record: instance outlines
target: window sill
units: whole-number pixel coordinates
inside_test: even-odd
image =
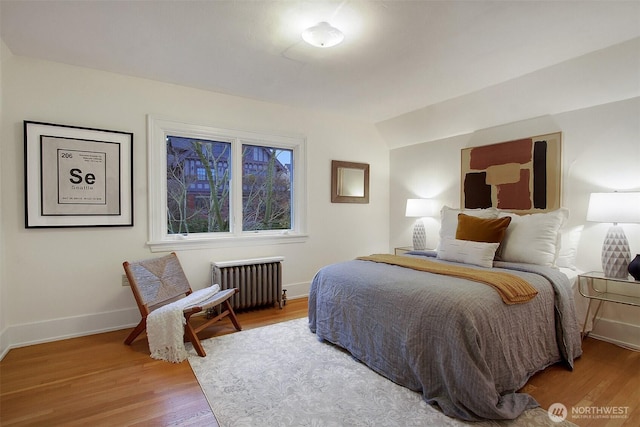
[[[240,247],[245,246],[268,245],[300,243],[305,243],[309,238],[308,234],[290,233],[266,234],[248,233],[242,236],[210,237],[203,237],[194,235],[190,236],[185,236],[179,235],[174,238],[170,238],[165,240],[150,241],[146,244],[152,252],[167,252],[181,250],[189,250],[213,248]]]

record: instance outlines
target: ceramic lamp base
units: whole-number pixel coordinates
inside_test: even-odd
[[[422,250],[426,249],[426,231],[422,219],[418,219],[415,223],[413,231],[413,250]]]
[[[624,232],[620,226],[615,225],[610,227],[605,238],[603,245],[601,258],[602,262],[603,271],[606,277],[617,278],[628,278],[628,268],[630,261],[630,251],[628,241]]]

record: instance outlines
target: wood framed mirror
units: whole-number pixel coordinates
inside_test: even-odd
[[[369,203],[369,164],[332,160],[331,183],[331,203]]]

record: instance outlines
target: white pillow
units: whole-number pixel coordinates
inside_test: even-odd
[[[499,217],[510,216],[512,219],[501,245],[498,256],[502,261],[526,263],[550,266],[554,265],[560,244],[560,230],[568,217],[569,211],[565,208],[561,208],[555,211],[544,213],[521,215],[504,212],[499,212]]]
[[[584,226],[580,225],[572,228],[567,228],[560,230],[561,242],[556,261],[556,265],[559,267],[569,268],[576,271],[575,261],[577,254],[577,249]]]
[[[486,218],[493,219],[497,218],[499,212],[496,208],[478,209],[467,209],[465,210],[455,209],[445,206],[441,210],[441,225],[439,234],[441,242],[445,239],[455,239],[458,222],[458,214],[461,213],[481,218]]]
[[[493,262],[496,250],[498,249],[499,243],[490,243],[461,240],[446,238],[440,242],[440,246],[436,257],[440,259],[491,268],[493,266]]]

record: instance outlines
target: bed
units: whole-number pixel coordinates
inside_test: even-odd
[[[309,326],[318,338],[340,346],[378,373],[403,386],[421,392],[426,402],[438,406],[446,415],[470,421],[486,419],[515,419],[525,410],[539,406],[531,396],[517,392],[533,374],[560,361],[572,370],[574,359],[581,355],[580,331],[576,318],[572,287],[569,278],[553,264],[513,262],[515,252],[502,251],[501,255],[492,254],[490,265],[467,258],[460,261],[458,253],[447,257],[444,242],[450,241],[451,226],[446,217],[462,213],[448,208],[452,212],[443,212],[439,251],[411,252],[407,256],[428,264],[463,269],[472,273],[486,271],[505,273],[530,285],[536,295],[526,302],[507,304],[493,286],[467,278],[453,277],[398,265],[388,260],[355,259],[322,267],[313,279],[309,297]],[[527,225],[518,218],[512,225],[511,236],[507,232],[501,240],[518,237],[518,226]],[[537,236],[527,244],[529,254],[536,249]],[[536,236],[546,234],[536,222]],[[557,241],[561,221],[552,233]],[[466,212],[472,216],[481,216],[484,212]],[[486,215],[498,217],[500,213],[492,212]]]

